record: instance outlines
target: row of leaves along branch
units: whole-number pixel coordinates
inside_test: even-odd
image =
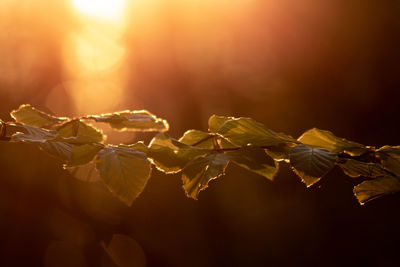
[[[367,146],[335,136],[331,132],[314,128],[305,132],[297,139],[282,133],[277,133],[250,118],[238,118],[212,115],[208,120],[209,131],[189,130],[179,139],[172,138],[166,133],[169,128],[167,121],[159,118],[145,110],[133,111],[126,111],[97,115],[89,115],[78,118],[55,117],[38,110],[29,105],[23,105],[10,113],[15,122],[1,122],[0,139],[4,141],[31,143],[60,160],[64,168],[80,179],[90,182],[103,182],[112,193],[127,205],[131,205],[143,190],[150,176],[153,164],[159,171],[169,174],[181,173],[184,191],[189,198],[197,199],[200,192],[208,187],[210,181],[223,175],[229,164],[234,164],[260,175],[272,181],[278,171],[279,165],[283,163],[289,164],[293,170],[307,187],[314,185],[337,165],[350,177],[365,177],[364,181],[354,187],[353,192],[361,205],[378,197],[400,191],[400,146],[385,146],[378,148]],[[157,132],[148,146],[142,140],[134,144],[106,145],[104,133],[89,123],[105,123],[118,131],[136,131]]]

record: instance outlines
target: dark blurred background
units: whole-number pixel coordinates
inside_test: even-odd
[[[9,112],[26,102],[46,112],[68,116],[132,109],[147,109],[170,122],[170,134],[177,139],[188,129],[206,130],[208,117],[213,114],[251,117],[273,129],[296,137],[311,127],[331,130],[338,136],[373,146],[399,145],[400,27],[400,5],[398,1],[340,0],[279,0],[138,0],[93,2],[82,0],[1,0],[0,8],[0,118],[10,121]],[[58,162],[33,146],[4,143],[0,143],[0,266],[113,266],[99,242],[107,243],[115,233],[129,235],[136,243],[139,266],[163,266],[399,266],[400,217],[399,213],[400,195],[389,196],[360,207],[351,190],[362,179],[349,179],[337,168],[310,190],[283,164],[274,183],[230,164],[225,176],[210,183],[197,202],[185,197],[179,175],[166,176],[155,170],[145,190],[129,209],[124,206],[99,184],[82,182],[71,177]],[[105,128],[110,143],[130,143],[143,137],[148,143],[152,136],[132,133],[114,133]]]

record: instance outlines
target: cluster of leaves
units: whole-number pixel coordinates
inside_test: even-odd
[[[103,181],[112,193],[129,206],[143,190],[150,176],[152,165],[166,174],[182,172],[183,187],[188,197],[197,199],[199,192],[207,188],[210,181],[223,175],[229,163],[233,163],[248,170],[256,173],[272,181],[282,161],[288,163],[304,184],[308,187],[316,183],[337,165],[350,177],[363,177],[368,178],[353,188],[354,193],[359,202],[363,204],[378,197],[400,191],[400,146],[385,146],[378,149],[337,137],[329,131],[321,130],[315,128],[307,131],[297,139],[282,133],[276,133],[250,118],[236,118],[213,115],[209,118],[209,131],[187,130],[180,139],[171,138],[166,132],[169,128],[168,123],[147,111],[126,111],[75,118],[54,117],[27,105],[23,105],[10,113],[15,122],[2,123],[0,133],[1,139],[16,142],[24,142],[36,144],[43,150],[63,161],[63,166],[73,174],[88,181]],[[92,121],[106,123],[116,130],[149,131],[158,132],[149,145],[139,142],[128,145],[105,145],[105,134],[88,123]]]

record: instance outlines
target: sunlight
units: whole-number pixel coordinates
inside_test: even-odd
[[[71,31],[65,39],[65,44],[63,49],[65,69],[65,80],[72,81],[63,84],[65,91],[73,100],[76,107],[76,112],[81,114],[93,112],[104,112],[116,108],[123,103],[123,95],[125,91],[125,83],[126,79],[124,70],[126,53],[126,49],[123,37],[125,33],[126,25],[125,16],[126,4],[126,0],[72,0],[73,4],[80,15],[78,21],[81,26],[74,31]]]
[[[111,38],[103,32],[93,30],[93,29],[86,30],[75,36],[74,35],[75,54],[76,60],[78,60],[80,66],[86,70],[91,71],[101,71],[109,69],[121,62],[125,52],[125,47],[117,41]]]
[[[125,0],[73,0],[74,5],[77,10],[86,15],[104,19],[111,20],[118,20],[122,15],[124,8],[125,4]]]

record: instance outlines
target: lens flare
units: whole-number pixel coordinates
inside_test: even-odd
[[[99,18],[110,20],[118,20],[121,16],[123,12],[125,4],[125,0],[73,0],[74,5],[77,10],[86,15]]]

